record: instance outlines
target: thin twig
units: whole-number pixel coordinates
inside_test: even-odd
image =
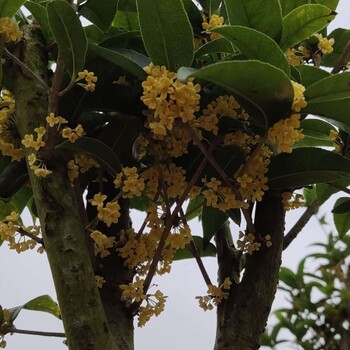
[[[204,280],[207,286],[208,285],[212,285],[210,278],[206,270],[201,257],[197,248],[192,238],[191,239],[190,245],[191,251],[196,261]],[[187,226],[187,222],[186,217],[183,211],[182,206],[180,209],[180,215],[182,219],[183,224]]]
[[[19,66],[25,71],[35,78],[40,84],[44,89],[49,90],[49,87],[42,78],[32,71],[25,63],[20,60],[14,55],[6,48],[3,49],[6,55],[10,58]]]
[[[336,183],[331,182],[327,182],[327,184],[344,192],[348,194],[350,194],[350,189],[347,188]]]
[[[347,63],[350,55],[350,40],[349,40],[342,53],[337,63],[334,67],[331,72],[332,74],[336,74],[343,70]]]
[[[40,238],[31,233],[26,231],[21,227],[20,227],[16,229],[17,232],[24,236],[26,236],[31,239],[35,241],[39,244],[44,245],[43,239]]]
[[[65,333],[55,332],[35,331],[29,330],[19,329],[15,327],[11,327],[6,329],[7,333],[15,333],[22,334],[39,336],[54,337],[66,337],[66,335]]]
[[[299,219],[286,235],[285,235],[283,243],[283,250],[287,249],[288,247],[294,240],[302,230],[314,214],[316,214],[319,208],[319,204],[317,200],[315,198],[310,204],[302,215]]]

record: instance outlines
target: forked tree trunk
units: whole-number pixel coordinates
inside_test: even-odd
[[[230,291],[229,298],[220,304],[217,311],[217,332],[214,350],[254,350],[259,348],[259,340],[265,328],[277,287],[283,242],[285,213],[282,206],[280,193],[271,191],[264,194],[262,202],[258,203],[255,218],[255,226],[257,233],[263,237],[269,234],[271,238],[272,246],[268,248],[262,243],[260,250],[248,255],[243,276],[239,284],[233,284]],[[235,276],[237,272],[237,265],[235,259],[236,252],[233,248],[228,246],[226,237],[231,234],[225,226],[218,233],[217,241],[219,269],[219,283],[223,283],[224,277]],[[230,247],[232,254],[227,254]]]

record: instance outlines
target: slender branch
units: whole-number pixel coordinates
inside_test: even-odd
[[[31,233],[26,231],[21,227],[20,227],[16,229],[17,232],[24,236],[26,236],[37,242],[39,244],[44,245],[43,239],[40,238]]]
[[[55,332],[37,331],[29,330],[19,329],[13,326],[14,327],[7,328],[6,332],[9,333],[15,333],[22,334],[39,336],[54,337],[66,337],[65,333]]]
[[[192,238],[191,237],[190,248],[192,253],[196,261],[204,280],[207,286],[208,285],[212,285],[210,278],[206,270],[201,257],[197,248]],[[187,222],[185,214],[183,211],[182,206],[180,209],[180,215],[182,219],[183,224],[187,226]]]
[[[44,89],[49,90],[49,87],[44,80],[30,69],[25,63],[20,60],[14,55],[6,48],[4,48],[4,51],[6,55],[10,58],[19,66],[37,80]]]
[[[302,230],[314,214],[316,214],[319,208],[318,200],[314,199],[296,223],[286,235],[285,235],[283,243],[283,250],[287,249],[288,247],[298,235]]]
[[[349,40],[342,53],[337,63],[334,67],[331,72],[333,74],[339,73],[344,67],[348,61],[350,53],[350,40]]]
[[[348,194],[350,194],[350,189],[347,188],[336,183],[332,182],[327,182],[327,184],[344,192]]]
[[[58,110],[59,95],[58,95],[60,88],[62,84],[64,73],[64,61],[62,56],[60,52],[58,52],[56,67],[53,78],[52,82],[52,86],[49,93],[49,113],[53,112],[51,113],[57,114]]]

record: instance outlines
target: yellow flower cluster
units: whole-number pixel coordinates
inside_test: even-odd
[[[59,129],[62,124],[67,124],[68,122],[66,119],[60,116],[55,116],[55,114],[54,113],[50,113],[46,118],[46,120],[47,124],[51,127],[57,126],[57,129]]]
[[[286,54],[288,60],[291,65],[299,65],[301,64],[303,60],[307,60],[309,59],[311,55],[309,50],[305,47],[303,46],[299,46],[297,49],[293,48],[289,49]]]
[[[333,147],[334,147],[336,152],[341,152],[343,148],[344,145],[343,142],[339,136],[339,133],[335,130],[330,130],[329,137],[329,138],[333,143]]]
[[[250,255],[255,251],[259,251],[260,247],[261,247],[261,243],[256,242],[256,237],[251,233],[244,234],[241,230],[239,236],[239,238],[237,242],[237,248],[246,253]]]
[[[299,208],[305,205],[304,199],[303,195],[299,194],[295,194],[290,192],[283,192],[282,195],[282,202],[284,209],[288,211],[290,210]]]
[[[16,125],[15,112],[15,101],[13,96],[10,92],[6,90],[2,90],[0,100],[0,150],[3,155],[11,157],[13,161],[17,161],[21,160],[24,156],[24,152],[20,146],[20,141]]]
[[[138,175],[136,167],[124,167],[120,173],[115,177],[114,184],[117,189],[121,188],[123,198],[128,198],[139,197],[144,189],[145,188],[144,179]]]
[[[90,169],[94,167],[99,168],[100,166],[95,160],[87,155],[83,154],[76,154],[74,160],[70,160],[67,164],[68,176],[71,183],[73,185],[74,180],[79,176],[79,173],[84,173],[88,171]]]
[[[12,41],[15,41],[21,38],[23,34],[18,28],[17,24],[12,21],[9,17],[2,17],[4,18],[0,18],[0,45],[3,45]]]
[[[201,191],[206,200],[206,205],[215,208],[219,209],[223,211],[226,211],[230,209],[247,208],[249,205],[241,200],[237,199],[233,189],[226,186],[223,186],[221,181],[216,179],[213,176],[209,182],[205,178],[201,180],[205,184],[205,189]]]
[[[306,103],[303,93],[305,92],[305,87],[302,85],[293,81],[291,81],[293,88],[294,94],[294,98],[292,106],[292,110],[293,110],[296,112],[300,112],[303,107],[304,109],[307,105],[307,101]]]
[[[95,90],[95,86],[98,78],[94,75],[94,72],[89,72],[86,69],[78,73],[78,77],[75,81],[79,83],[77,84],[81,86],[87,91],[92,92],[96,91]],[[87,84],[81,83],[78,82],[85,79],[86,83]]]
[[[73,129],[69,127],[66,127],[62,129],[62,137],[69,140],[70,142],[75,143],[75,142],[77,139],[85,134],[84,130],[81,124],[79,124]]]
[[[17,212],[13,211],[2,221],[0,221],[0,237],[2,241],[7,241],[10,249],[14,249],[18,253],[20,253],[30,249],[33,249],[37,244],[36,240],[29,238],[24,234],[27,234],[32,237],[38,237],[40,234],[40,227],[36,226],[30,226],[26,227],[21,224],[20,216]],[[43,250],[39,248],[38,252],[42,254]]]
[[[219,287],[209,284],[208,287],[207,295],[203,296],[199,296],[195,298],[199,300],[199,305],[204,311],[211,310],[216,306],[220,304],[223,300],[228,298],[229,294],[228,290],[231,288],[232,283],[229,278],[226,278],[222,285]]]
[[[138,322],[138,326],[141,327],[145,325],[149,321],[152,316],[158,316],[164,309],[166,297],[158,289],[155,294],[149,294],[145,295],[143,291],[143,286],[144,280],[136,276],[135,281],[126,285],[119,285],[122,291],[122,295],[121,299],[129,303],[142,301],[146,303],[146,305],[141,305],[139,309]]]
[[[323,53],[322,54],[332,53],[334,49],[333,49],[332,45],[333,46],[335,42],[334,38],[328,39],[323,37],[323,35],[319,33],[314,34],[314,35],[318,40],[319,41],[317,45],[319,50]]]
[[[31,153],[28,157],[28,163],[30,168],[34,173],[37,177],[45,177],[53,173],[52,172],[52,171],[47,169],[45,162],[41,161],[43,160],[38,159],[35,153]]]
[[[119,202],[108,202],[104,206],[104,202],[107,198],[107,196],[100,193],[94,194],[94,198],[89,200],[89,201],[92,205],[97,207],[98,215],[97,215],[99,220],[103,221],[108,227],[113,223],[118,223],[119,218],[121,214],[120,213],[120,207],[118,203]]]
[[[200,96],[198,93],[200,90],[200,85],[194,85],[191,78],[185,84],[176,79],[176,73],[168,71],[165,66],[155,66],[151,64],[144,69],[149,75],[146,80],[142,83],[143,91],[143,95],[141,99],[148,108],[153,111],[148,117],[147,124],[153,134],[163,136],[167,135],[167,132],[172,130],[176,119],[178,119],[185,123],[194,119],[194,113],[199,110],[199,102]]]
[[[210,33],[210,37],[211,40],[213,40],[217,39],[221,37],[221,35],[217,33],[211,33],[210,32],[210,30],[217,28],[222,26],[224,22],[224,18],[215,14],[210,17],[209,21],[204,21],[202,24],[202,28],[209,34]]]
[[[41,127],[35,128],[34,131],[35,131],[37,135],[36,139],[34,139],[34,135],[32,134],[25,134],[23,140],[22,139],[22,144],[27,148],[33,148],[37,151],[42,147],[46,146],[45,145],[45,143],[43,140],[43,136],[45,135],[46,131],[44,127],[42,125]]]
[[[289,118],[281,120],[274,124],[274,126],[268,130],[268,140],[271,144],[275,145],[277,154],[282,152],[291,153],[294,143],[304,138],[304,135],[302,134],[302,130],[300,130],[300,114],[296,113],[290,116]]]
[[[90,237],[93,239],[94,243],[94,251],[95,255],[96,255],[100,254],[101,258],[103,258],[110,255],[110,251],[107,249],[110,249],[114,247],[115,241],[115,237],[109,237],[97,230],[95,230],[91,232]]]
[[[98,288],[102,288],[103,286],[106,281],[102,276],[96,275],[95,276],[96,283]]]

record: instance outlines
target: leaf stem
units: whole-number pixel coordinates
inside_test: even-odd
[[[57,332],[36,331],[30,330],[19,329],[13,326],[14,327],[11,327],[6,329],[6,333],[15,333],[22,334],[39,336],[54,337],[66,337],[65,333]]]

